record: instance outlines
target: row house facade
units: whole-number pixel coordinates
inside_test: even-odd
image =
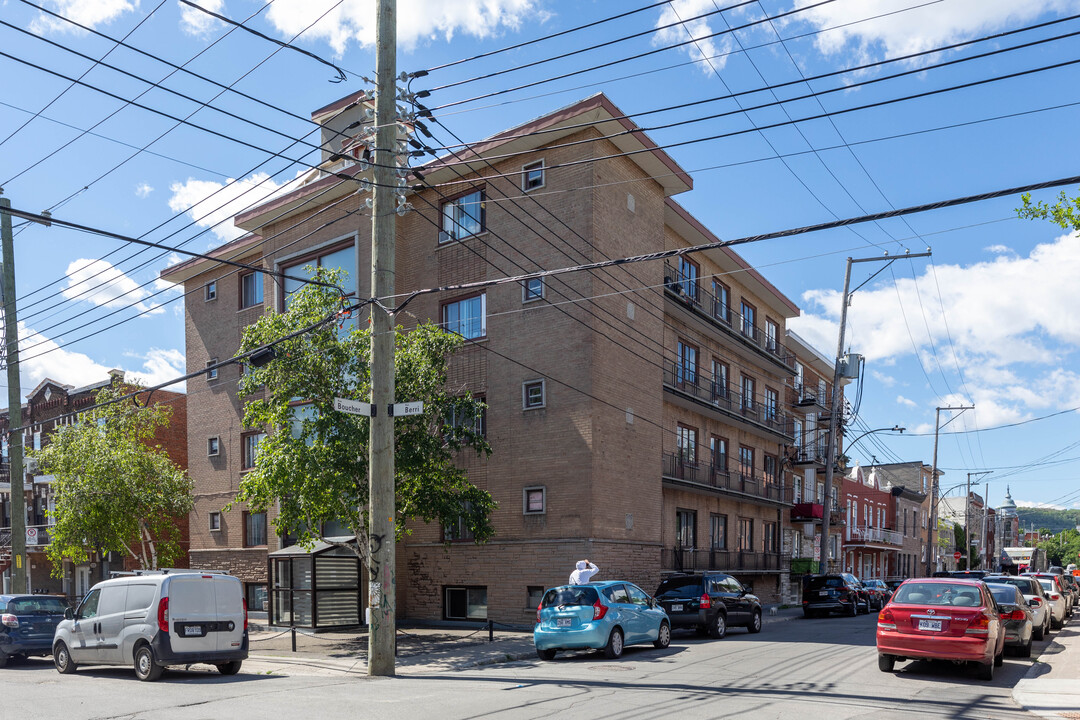
[[[891,492],[880,487],[876,472],[865,472],[857,463],[844,478],[843,489],[844,514],[846,519],[843,544],[844,569],[864,579],[896,577],[896,558],[902,545],[902,535],[895,527],[894,513],[890,512],[893,499]]]
[[[479,620],[530,623],[544,588],[565,582],[576,560],[587,557],[601,567],[601,578],[626,578],[651,591],[665,573],[711,568],[733,572],[770,603],[783,599],[790,574],[790,518],[795,495],[790,449],[795,441],[796,413],[790,401],[798,361],[785,342],[787,320],[799,313],[795,305],[731,249],[722,248],[651,262],[500,285],[465,293],[450,291],[418,296],[398,321],[405,326],[428,319],[464,336],[466,344],[450,361],[449,383],[486,401],[486,415],[478,420],[495,452],[489,457],[461,456],[471,481],[495,497],[494,538],[480,546],[456,529],[414,523],[396,555],[398,615],[423,620]],[[414,209],[398,220],[395,281],[399,293],[714,242],[717,238],[673,198],[692,189],[692,179],[601,93],[474,145],[460,167],[444,157],[423,169],[425,188],[409,196]],[[370,222],[355,184],[325,172],[312,172],[298,188],[239,215],[235,223],[250,234],[212,251],[214,256],[260,266],[266,273],[239,272],[206,259],[187,260],[163,271],[162,279],[183,285],[186,295],[186,354],[189,373],[235,355],[244,328],[266,312],[280,312],[293,285],[280,274],[300,274],[307,265],[339,267],[348,271],[347,292],[367,298],[370,285]],[[263,428],[245,428],[237,384],[241,370],[234,365],[189,382],[189,468],[196,487],[190,560],[198,566],[227,569],[245,581],[250,608],[277,596],[267,566],[290,542],[273,531],[275,515],[232,504],[244,473],[252,469]],[[355,94],[312,113],[323,129],[324,148],[340,148],[339,132],[363,121],[363,94]],[[361,177],[363,165],[324,149],[324,169]],[[362,606],[366,582],[355,590]]]
[[[49,516],[55,505],[54,476],[42,473],[36,461],[25,454],[24,459],[24,476],[23,480],[27,530],[28,582],[32,591],[63,594],[75,599],[81,598],[93,584],[108,577],[110,570],[131,570],[136,568],[134,559],[118,553],[93,554],[89,562],[78,564],[65,560],[61,578],[52,577],[52,565],[46,554],[50,541],[50,530],[54,522]],[[111,369],[108,379],[78,388],[46,377],[26,395],[27,402],[22,405],[23,447],[27,450],[40,450],[48,444],[50,435],[59,427],[77,422],[79,413],[93,407],[98,390],[113,384],[125,385],[125,372]],[[154,441],[164,448],[173,462],[183,469],[187,467],[187,395],[158,389],[152,395],[141,394],[138,401],[168,406],[173,414],[169,427],[159,429]],[[4,438],[0,450],[2,457],[2,482],[0,486],[0,563],[5,591],[11,590],[11,490],[8,444],[10,415],[7,409],[0,411],[0,433]],[[186,548],[189,542],[186,517],[178,520],[181,546]],[[182,558],[176,566],[187,567],[186,558]]]
[[[872,469],[879,487],[889,491],[893,499],[889,512],[893,528],[901,534],[901,545],[891,577],[916,577],[925,576],[927,553],[939,543],[936,530],[929,527],[930,521],[932,490],[931,476],[932,466],[919,461],[897,463],[875,464]],[[938,477],[944,474],[939,469]]]

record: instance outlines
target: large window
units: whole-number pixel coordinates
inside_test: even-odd
[[[741,378],[742,385],[741,386],[741,408],[751,412],[754,408],[755,382],[753,378],[745,375]]]
[[[677,435],[678,457],[680,461],[689,464],[695,463],[697,459],[696,453],[697,439],[697,429],[680,424],[677,429]]]
[[[730,290],[727,285],[719,281],[714,280],[713,285],[713,293],[715,297],[715,301],[714,314],[716,318],[730,325],[731,319]]]
[[[261,304],[263,303],[263,278],[261,273],[252,272],[241,276],[241,291],[240,296],[241,304],[241,308],[246,308]]]
[[[681,509],[676,511],[676,527],[677,543],[680,548],[689,549],[695,548],[696,532],[696,512],[692,510],[683,510]]]
[[[713,514],[710,517],[710,547],[714,550],[727,550],[727,515]]]
[[[244,547],[259,547],[267,545],[267,520],[265,512],[246,512],[243,514],[244,526]]]
[[[242,469],[246,470],[254,468],[258,452],[258,445],[267,435],[262,432],[245,433],[242,437]]]
[[[444,304],[442,308],[442,326],[446,331],[456,333],[467,339],[476,339],[486,337],[486,292],[478,295]]]
[[[445,587],[444,592],[444,618],[448,620],[487,620],[487,587]]]
[[[727,398],[729,391],[729,368],[727,364],[714,359],[712,365],[714,388],[714,393],[717,398]]]
[[[440,242],[451,242],[481,233],[486,229],[485,216],[485,198],[483,190],[478,190],[446,202],[442,205],[442,231],[439,236]]]
[[[774,484],[777,482],[777,467],[778,463],[776,457],[771,455],[765,454],[763,457],[763,470],[765,483]]]
[[[775,422],[778,418],[778,414],[779,396],[776,390],[766,387],[764,393],[764,404],[765,420]]]
[[[754,463],[754,449],[746,446],[740,446],[739,451],[740,469],[739,467],[740,474],[748,478],[753,477]]]
[[[778,544],[777,523],[773,522],[763,522],[762,534],[763,544],[762,550],[766,553],[774,553],[778,552]]]
[[[710,451],[712,462],[717,471],[726,473],[728,468],[728,460],[727,439],[720,437],[714,436],[710,438]]]
[[[737,550],[744,552],[749,552],[753,550],[753,520],[750,518],[739,517],[738,522]]]
[[[756,338],[756,308],[744,300],[741,304],[741,332],[746,336],[752,338]]]
[[[765,337],[766,349],[774,353],[778,352],[778,324],[772,320],[766,319],[765,326]]]
[[[699,290],[699,265],[685,256],[680,256],[679,261],[679,282],[681,291],[694,300],[698,300],[700,295]]]
[[[311,254],[298,259],[289,260],[289,264],[282,267],[282,273],[295,278],[312,278],[315,268],[341,268],[345,274],[341,281],[342,288],[351,296],[357,297],[357,264],[355,247],[351,239],[346,245],[340,245],[335,248]],[[283,278],[284,303],[287,307],[291,295],[302,287],[300,280]]]
[[[696,385],[697,381],[697,359],[698,349],[694,346],[687,343],[680,339],[678,342],[678,358],[676,370],[676,380],[679,385],[686,384]]]

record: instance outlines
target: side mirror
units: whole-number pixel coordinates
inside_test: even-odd
[[[1040,604],[1040,600],[1036,597],[1037,598],[1031,598],[1031,599],[1027,601],[1027,605],[1032,607],[1036,607]]]
[[[75,617],[73,608],[67,607],[64,612],[64,618],[70,620]]]

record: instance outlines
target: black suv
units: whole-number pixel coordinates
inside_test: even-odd
[[[654,595],[668,615],[672,627],[695,627],[701,635],[707,633],[716,639],[725,636],[728,626],[744,626],[752,633],[760,632],[762,625],[762,608],[759,598],[732,576],[717,572],[674,574],[662,580]]]
[[[869,595],[858,579],[849,573],[836,573],[834,574],[808,575],[803,577],[803,598],[802,603],[804,616],[808,618],[833,612],[839,612],[852,616],[857,615],[860,611],[868,613],[870,608]]]

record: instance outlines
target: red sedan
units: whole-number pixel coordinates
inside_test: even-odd
[[[977,664],[980,679],[992,680],[995,665],[1000,666],[1003,661],[1005,634],[997,604],[985,584],[980,581],[950,578],[908,579],[896,590],[891,600],[878,615],[876,638],[880,670],[891,673],[897,660],[938,659]]]

